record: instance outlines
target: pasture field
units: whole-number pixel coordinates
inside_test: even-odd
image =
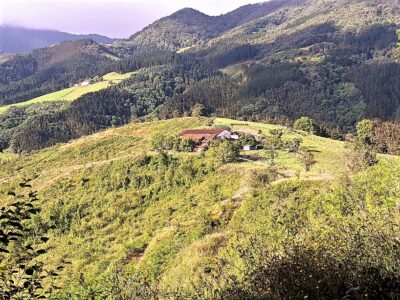
[[[115,72],[110,72],[112,73],[105,74],[102,81],[93,83],[86,86],[77,86],[68,88],[41,96],[27,101],[15,104],[0,107],[0,113],[4,112],[13,106],[25,106],[37,103],[45,102],[50,101],[73,101],[85,94],[98,91],[119,83],[124,80],[130,77],[134,72],[119,74]]]

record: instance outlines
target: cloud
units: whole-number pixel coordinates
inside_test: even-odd
[[[249,0],[203,0],[199,1],[179,0],[164,1],[160,0],[119,0],[115,1],[107,0],[0,0],[0,23],[16,25],[33,28],[38,28],[55,29],[75,33],[97,33],[107,35],[113,37],[127,37],[154,21],[175,11],[185,7],[191,7],[199,10],[207,14],[216,15],[230,11],[242,5],[258,2]]]

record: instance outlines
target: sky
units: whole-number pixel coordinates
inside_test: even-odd
[[[217,15],[228,12],[246,4],[261,2],[262,0],[153,0],[58,0],[0,0],[0,24],[4,24],[15,25],[23,27],[45,29],[54,29],[67,32],[79,34],[96,33],[115,38],[126,38],[156,20],[162,17],[170,14],[182,8],[189,7],[197,9],[209,15]]]

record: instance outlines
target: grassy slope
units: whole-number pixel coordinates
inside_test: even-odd
[[[159,199],[148,202],[143,197],[155,192],[147,187],[140,190],[123,188],[123,183],[134,161],[144,153],[150,153],[148,143],[151,136],[158,131],[176,135],[181,129],[207,126],[209,119],[184,118],[171,120],[127,125],[123,127],[110,129],[66,144],[60,144],[25,157],[14,158],[0,166],[0,191],[6,191],[15,187],[21,178],[34,178],[32,184],[43,200],[44,210],[41,218],[49,219],[51,215],[64,216],[57,226],[66,230],[52,233],[50,244],[52,250],[47,258],[49,263],[56,263],[64,257],[74,262],[68,272],[77,276],[81,272],[85,273],[89,282],[121,265],[129,268],[138,265],[155,277],[159,277],[168,286],[189,285],[188,280],[206,264],[210,264],[221,247],[227,243],[232,232],[262,228],[273,230],[269,226],[268,213],[276,214],[280,206],[272,203],[270,207],[264,208],[265,200],[251,197],[251,178],[253,171],[265,169],[266,162],[248,162],[225,165],[216,172],[192,181],[188,188],[180,186],[160,186]],[[344,170],[344,143],[301,133],[285,131],[284,139],[300,136],[306,145],[315,151],[317,163],[310,172],[301,172],[299,177],[309,184],[293,194],[294,199],[308,197],[317,203],[307,208],[306,215],[314,216],[313,223],[324,222],[316,219],[316,208],[320,207],[322,199],[315,196],[322,191],[327,191],[330,182]],[[276,185],[297,182],[295,178],[301,168],[292,155],[280,152],[277,158],[279,169],[287,177],[280,180]],[[279,126],[246,122],[250,128],[266,132]],[[240,123],[229,119],[215,119],[216,124]],[[213,220],[219,222],[217,230],[208,227]],[[185,160],[194,154],[174,154]],[[252,152],[261,156],[267,155],[261,150]],[[182,170],[183,177],[188,171]],[[293,202],[291,206],[300,205]]]
[[[123,74],[113,72],[107,74],[103,76],[103,81],[94,83],[87,86],[81,86],[73,87],[65,89],[38,97],[21,103],[10,105],[0,107],[0,113],[5,111],[13,106],[24,106],[47,101],[58,101],[62,100],[67,101],[72,101],[87,93],[94,92],[104,89],[112,85],[120,83],[121,81],[130,77],[134,72],[127,73]]]

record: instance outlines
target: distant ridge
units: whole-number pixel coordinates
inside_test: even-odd
[[[96,42],[108,44],[113,42],[113,39],[101,35],[95,34],[80,35],[63,32],[55,30],[39,29],[32,29],[7,25],[0,25],[0,54],[24,52],[39,48],[45,47],[64,41],[71,41],[83,39],[91,39]]]
[[[241,7],[231,12],[217,16],[210,16],[192,8],[184,8],[168,16],[162,18],[147,26],[143,30],[132,35],[128,40],[128,44],[137,48],[146,50],[151,49],[158,48],[175,51],[181,48],[204,45],[207,42],[236,27],[253,20],[260,18],[273,12],[284,6],[288,7],[297,3],[302,3],[306,0],[275,0],[253,4],[249,4]]]

